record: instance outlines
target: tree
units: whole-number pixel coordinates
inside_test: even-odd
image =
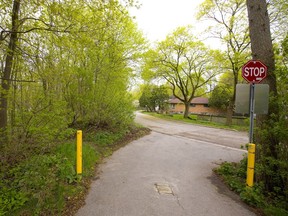
[[[230,70],[233,75],[232,92],[232,96],[230,100],[229,108],[227,111],[227,124],[231,125],[232,121],[232,117],[235,100],[236,92],[236,86],[239,80],[239,73],[242,66],[247,60],[247,58],[249,55],[248,49],[250,44],[248,30],[246,10],[245,4],[245,0],[206,0],[201,4],[198,15],[198,19],[206,19],[211,20],[218,24],[212,27],[212,36],[217,38],[226,46],[226,50],[225,55],[227,57],[228,63],[224,63],[221,67],[225,70]]]
[[[133,108],[131,98],[127,91],[135,62],[139,57],[142,47],[145,42],[141,34],[124,6],[117,1],[93,1],[81,0],[45,1],[41,0],[27,3],[14,0],[21,8],[21,12],[15,24],[19,29],[12,30],[12,10],[7,2],[1,2],[1,9],[6,11],[0,15],[1,31],[0,57],[1,67],[1,85],[0,94],[1,108],[0,119],[3,134],[9,135],[10,140],[21,143],[28,141],[48,142],[58,137],[67,130],[68,125],[72,126],[77,122],[82,122],[84,126],[91,125],[98,127],[104,126],[109,127],[126,127],[133,119]],[[9,42],[13,34],[17,35],[17,41],[11,63],[12,67],[9,76],[5,78],[4,68],[10,66],[3,61],[9,56],[13,49],[9,48]],[[5,91],[5,85],[10,84]]]
[[[151,99],[152,98],[151,91],[147,91],[147,88],[144,88],[144,92],[143,90],[141,97],[139,99],[139,103],[140,107],[145,108],[145,109],[147,112],[151,112],[155,111],[155,105]]]
[[[270,0],[268,6],[270,21],[270,26],[273,40],[278,42],[279,43],[283,40],[284,40],[286,33],[287,35],[288,30],[287,25],[286,25],[288,21],[288,11],[287,13],[288,6],[287,1],[283,0]]]
[[[32,4],[26,4],[22,1],[18,0],[14,0],[11,9],[10,7],[10,3],[4,2],[1,3],[1,10],[3,9],[6,13],[2,13],[1,26],[1,59],[6,58],[2,63],[4,69],[1,72],[0,106],[0,128],[1,136],[6,143],[8,140],[8,130],[9,124],[16,119],[15,115],[16,111],[16,103],[11,98],[11,84],[14,88],[13,98],[15,99],[16,97],[15,91],[23,86],[25,81],[26,84],[31,83],[35,83],[35,80],[29,80],[33,75],[33,65],[37,60],[32,58],[34,49],[40,46],[34,46],[35,39],[40,31],[55,32],[59,33],[62,32],[68,32],[69,24],[64,26],[59,25],[59,20],[63,21],[63,19],[55,19],[56,17],[60,18],[58,14],[58,7],[62,5],[61,3],[57,5],[55,1],[44,4],[44,1],[39,1]],[[10,104],[13,104],[13,108],[11,117],[9,117]],[[30,76],[27,76],[27,69],[30,70]],[[51,14],[45,14],[48,10]],[[22,80],[18,80],[18,78],[25,78]],[[25,70],[20,74],[21,69]],[[28,59],[28,63],[24,61]],[[39,50],[34,53],[39,53]],[[49,10],[53,8],[55,10]],[[21,15],[20,12],[20,7],[21,9]]]
[[[205,90],[207,86],[218,73],[218,71],[212,69],[213,61],[213,52],[208,50],[203,43],[195,39],[191,34],[192,29],[188,27],[179,27],[172,34],[168,35],[164,41],[158,43],[157,47],[154,51],[150,51],[148,63],[146,60],[146,66],[150,67],[150,74],[152,71],[153,77],[161,78],[166,81],[171,89],[174,96],[185,104],[184,118],[188,118],[190,102],[194,97],[201,96]]]
[[[270,85],[270,96],[269,111],[268,115],[257,115],[257,125],[258,129],[255,137],[255,141],[258,145],[257,160],[263,168],[260,171],[258,178],[263,181],[267,192],[274,192],[279,193],[279,191],[283,191],[287,198],[287,192],[285,192],[285,187],[287,191],[287,160],[282,162],[283,156],[283,151],[286,151],[283,145],[288,142],[280,139],[284,137],[281,133],[285,133],[281,128],[281,122],[284,121],[280,119],[277,86],[275,70],[275,61],[270,30],[270,23],[267,8],[267,4],[265,0],[247,0],[247,4],[249,21],[249,28],[251,43],[252,55],[253,59],[258,59],[265,63],[268,69],[267,78],[263,81]],[[287,124],[286,126],[286,132],[287,134]]]
[[[154,88],[152,92],[152,97],[155,102],[156,107],[158,112],[165,112],[167,108],[167,102],[169,98],[168,89],[166,86],[162,85]]]
[[[287,31],[286,36],[281,43],[276,46],[276,65],[277,71],[276,69],[277,81],[277,91],[279,96],[283,98],[283,102],[287,102],[288,100],[285,99],[286,98],[288,99],[287,97],[288,87],[287,85],[288,81],[288,33]],[[283,112],[287,111],[288,110],[284,108],[284,109],[279,110]]]
[[[229,90],[224,87],[225,86],[217,85],[212,92],[212,94],[209,100],[209,106],[217,108],[224,110],[226,110],[229,105],[229,99],[231,98]]]
[[[7,47],[5,55],[6,55],[3,73],[1,77],[0,101],[0,135],[2,135],[2,142],[7,142],[8,140],[7,130],[8,112],[8,93],[10,89],[11,81],[12,66],[18,40],[19,19],[20,5],[20,0],[14,0],[13,3],[12,13],[11,18],[11,28],[8,47]],[[5,32],[1,30],[1,41],[8,37],[8,33],[5,34]]]
[[[229,73],[224,73],[220,78],[217,85],[212,91],[211,96],[209,100],[209,106],[219,108],[225,110],[227,110],[230,104],[230,100],[232,96],[233,92],[232,86],[234,86],[231,83],[233,79],[231,79],[232,74],[228,72]]]
[[[139,100],[140,106],[141,107],[145,108],[147,111],[154,112],[158,109],[158,111],[162,112],[165,111],[165,106],[169,98],[168,89],[164,86],[151,85],[147,84],[149,85],[145,85],[141,96]]]

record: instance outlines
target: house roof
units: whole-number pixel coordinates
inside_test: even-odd
[[[209,102],[208,98],[202,97],[195,97],[197,98],[193,98],[191,102],[191,104],[208,104]],[[173,99],[169,99],[168,102],[168,103],[173,104],[175,104],[184,103],[177,98],[171,98]]]

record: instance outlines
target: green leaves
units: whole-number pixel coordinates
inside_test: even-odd
[[[99,126],[108,124],[109,127],[127,126],[132,120],[133,112],[131,96],[126,92],[129,87],[131,78],[146,43],[142,35],[129,15],[126,8],[117,1],[105,1],[66,0],[62,1],[40,1],[27,3],[21,2],[22,7],[20,20],[18,49],[13,62],[12,85],[8,92],[9,130],[15,132],[12,139],[23,141],[50,141],[63,134],[67,129],[68,125],[73,126],[78,120],[87,125],[94,124]],[[0,21],[4,29],[10,29],[8,16]],[[6,55],[5,51],[1,44],[0,54],[3,60]],[[133,0],[128,2],[133,5]]]
[[[7,187],[6,185],[0,185],[1,189],[0,200],[0,215],[7,215],[13,211],[14,211],[20,208],[25,205],[25,204],[28,200],[28,198],[26,194],[22,192],[20,192],[14,188]]]
[[[2,169],[6,169],[7,171],[0,174],[1,179],[0,186],[0,215],[17,215],[17,211],[31,215],[37,214],[56,215],[60,214],[64,207],[65,199],[70,195],[74,195],[83,185],[79,183],[79,178],[76,173],[75,168],[76,155],[75,150],[75,142],[70,143],[61,143],[53,150],[53,154],[37,155],[33,155],[25,160],[23,160],[17,165],[13,167],[1,167]],[[83,146],[83,177],[91,176],[94,172],[95,163],[99,160],[100,156],[92,146],[85,143]]]
[[[209,106],[219,108],[225,110],[226,110],[229,105],[229,102],[231,98],[231,90],[225,86],[217,85],[214,89],[209,100]]]
[[[142,94],[139,100],[140,106],[140,107],[144,108],[148,111],[156,111],[157,107],[160,112],[166,111],[167,101],[169,99],[168,88],[162,85],[163,86],[149,85],[145,85],[142,91]]]
[[[206,48],[202,42],[196,39],[193,35],[193,28],[189,27],[180,27],[167,36],[165,40],[158,43],[156,48],[146,53],[145,65],[143,67],[143,76],[146,78],[157,78],[164,82],[166,82],[171,89],[175,97],[179,99],[187,105],[185,115],[187,118],[188,114],[189,104],[192,99],[197,96],[201,96],[205,94],[207,86],[220,71],[212,65],[216,62],[215,56],[212,51]]]

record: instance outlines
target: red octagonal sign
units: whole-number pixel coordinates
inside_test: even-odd
[[[242,76],[247,82],[252,83],[259,83],[264,79],[266,78],[267,74],[267,68],[265,64],[260,61],[256,60],[249,60],[242,68]]]

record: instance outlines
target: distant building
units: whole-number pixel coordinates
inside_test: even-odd
[[[208,98],[202,97],[195,97],[197,98],[193,98],[190,104],[189,111],[189,113],[194,114],[201,114],[214,115],[218,115],[223,114],[223,110],[222,110],[215,108],[209,107],[209,102]],[[168,111],[170,112],[168,113],[184,113],[185,109],[185,106],[183,102],[176,98],[173,98],[168,100],[169,107]]]

